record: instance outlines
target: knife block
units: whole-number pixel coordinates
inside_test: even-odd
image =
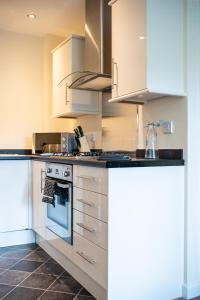
[[[88,142],[86,138],[86,136],[81,136],[83,137],[79,137],[79,139],[81,147],[80,148],[80,152],[90,152],[90,148]]]

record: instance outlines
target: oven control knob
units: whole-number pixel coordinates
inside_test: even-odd
[[[52,168],[47,168],[47,173],[51,173],[52,172]]]
[[[63,173],[64,177],[66,177],[70,176],[70,172],[68,171],[64,171],[64,175]]]

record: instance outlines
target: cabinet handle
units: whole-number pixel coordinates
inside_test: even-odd
[[[87,226],[82,223],[76,223],[76,225],[77,225],[83,229],[91,233],[94,233],[95,231],[95,230]]]
[[[115,63],[114,59],[112,59],[112,88],[113,90],[115,86],[116,88],[116,92],[118,96],[118,66],[116,62]],[[116,83],[115,80],[115,73],[116,75]],[[116,69],[116,73],[115,71]]]
[[[45,170],[41,169],[40,183],[40,190],[42,194],[44,190],[43,183],[44,181],[43,174],[45,174]]]
[[[92,176],[78,175],[76,176],[79,178],[89,180],[96,180],[96,178]]]
[[[77,201],[81,202],[81,203],[90,207],[93,207],[94,205],[94,204],[89,202],[82,199],[77,199]]]
[[[69,103],[69,101],[67,99],[67,90],[68,88],[66,84],[65,95],[65,104]]]
[[[76,251],[77,254],[85,260],[91,264],[93,265],[97,262],[95,260],[89,257],[82,252],[78,251]]]

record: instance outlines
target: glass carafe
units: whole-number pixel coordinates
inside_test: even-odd
[[[153,123],[148,123],[147,126],[146,142],[145,157],[146,158],[150,159],[154,159],[158,158],[158,154],[157,139],[157,134],[156,129],[157,125]]]

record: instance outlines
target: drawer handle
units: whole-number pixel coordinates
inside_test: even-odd
[[[82,223],[76,223],[76,225],[77,225],[83,229],[84,229],[91,233],[94,233],[96,231],[94,229],[87,226]]]
[[[92,176],[89,176],[77,175],[78,178],[89,180],[96,180],[96,178]]]
[[[93,207],[94,205],[94,204],[89,202],[82,199],[77,199],[77,201],[81,202],[81,203],[90,207]]]
[[[93,265],[97,262],[96,261],[86,255],[82,252],[76,251],[77,254],[81,257],[88,262]]]

